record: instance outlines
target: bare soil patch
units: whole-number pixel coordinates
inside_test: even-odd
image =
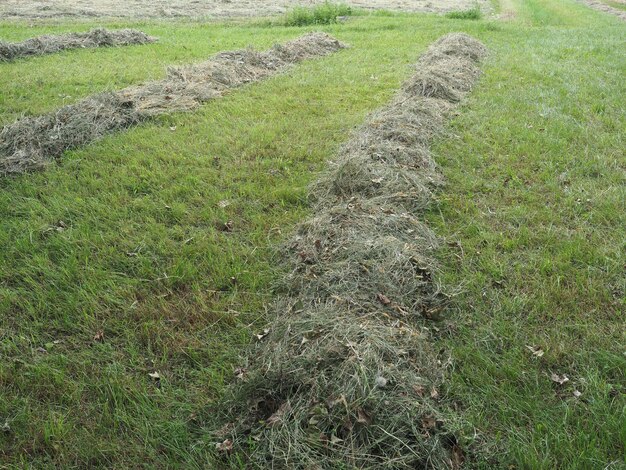
[[[66,17],[86,18],[93,17],[165,18],[184,17],[190,18],[205,17],[221,18],[230,17],[270,16],[282,13],[298,5],[309,6],[323,3],[323,0],[99,0],[95,2],[91,0],[0,0],[0,18],[43,18]],[[346,0],[345,3],[352,6],[369,9],[385,9],[397,11],[420,12],[440,12],[470,8],[475,2],[471,0]]]

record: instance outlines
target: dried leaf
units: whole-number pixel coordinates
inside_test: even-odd
[[[438,399],[439,395],[439,394],[436,388],[434,386],[431,390],[430,395],[432,399]]]
[[[104,331],[102,330],[98,330],[95,335],[94,334],[93,340],[97,342],[100,342],[104,340]]]
[[[552,373],[550,377],[552,381],[561,385],[562,385],[570,380],[569,379],[566,374],[561,375],[555,374],[557,373]]]
[[[235,377],[240,380],[243,380],[247,371],[247,369],[245,368],[236,368],[234,372]]]
[[[580,391],[576,390],[574,390],[573,395],[577,398],[578,398],[583,394]]]
[[[229,439],[227,439],[223,441],[224,442],[214,444],[216,448],[219,452],[230,453],[231,453],[233,449],[233,442]]]
[[[156,381],[160,380],[160,375],[156,370],[155,372],[149,373],[149,377]]]
[[[260,340],[261,340],[269,334],[270,330],[268,329],[264,329],[262,333],[256,334],[257,339]]]
[[[266,421],[267,426],[273,426],[282,421],[285,415],[291,408],[289,402],[284,402],[278,409],[278,410],[271,415]]]
[[[435,417],[431,416],[426,416],[421,419],[422,429],[423,429],[427,431],[431,429],[435,429],[437,425],[437,421]]]
[[[455,443],[452,448],[451,453],[451,458],[452,468],[456,470],[461,468],[465,460],[465,455],[461,448]]]
[[[357,423],[365,425],[370,425],[372,422],[372,420],[368,413],[366,413],[363,409],[359,408],[357,411]]]
[[[426,394],[426,390],[424,386],[420,385],[414,385],[413,388],[414,392],[420,397],[424,397]]]
[[[330,440],[331,444],[338,444],[344,441],[340,438],[333,434]]]
[[[338,398],[328,401],[328,406],[329,408],[333,408],[339,404],[343,404],[346,409],[348,408],[346,397],[342,394]]]
[[[536,346],[526,345],[526,348],[530,350],[532,353],[534,357],[541,357],[544,355],[544,351],[538,346]]]
[[[391,304],[391,300],[388,297],[381,293],[380,292],[377,296],[378,301],[382,303],[383,305],[387,305]]]
[[[223,208],[227,207],[231,204],[230,201],[226,200],[222,200],[218,202],[218,207]]]

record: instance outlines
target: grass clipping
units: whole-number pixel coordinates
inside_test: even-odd
[[[155,42],[157,39],[137,30],[127,29],[112,31],[102,28],[97,28],[85,33],[71,33],[59,35],[45,35],[15,43],[0,41],[0,62],[13,60],[25,57],[56,53],[67,49],[86,48],[94,48],[108,46],[117,46],[140,45]]]
[[[467,35],[455,32],[436,41],[418,61],[416,73],[386,107],[373,114],[342,149],[337,158],[313,186],[314,216],[300,225],[283,252],[290,269],[282,287],[283,295],[272,307],[274,315],[271,325],[261,335],[216,412],[225,424],[215,435],[217,457],[226,466],[243,458],[251,468],[449,468],[459,465],[464,457],[437,400],[445,371],[425,324],[441,309],[443,296],[433,276],[435,268],[431,253],[437,246],[437,237],[419,220],[420,211],[430,202],[432,189],[441,179],[427,147],[435,135],[442,133],[445,116],[473,86],[479,75],[479,62],[486,52],[483,44]]]
[[[276,45],[268,51],[260,52],[249,49],[219,53],[205,63],[169,69],[165,79],[127,88],[117,92],[97,94],[43,116],[24,118],[4,127],[0,132],[0,174],[20,173],[42,167],[62,155],[64,151],[85,145],[115,131],[129,127],[156,115],[194,109],[204,102],[222,95],[231,89],[272,76],[303,60],[328,55],[346,46],[326,33],[310,33],[281,45]]]

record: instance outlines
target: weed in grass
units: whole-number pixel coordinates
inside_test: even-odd
[[[344,4],[338,4],[327,2],[323,4],[309,7],[296,7],[286,13],[281,22],[286,26],[296,26],[321,25],[325,25],[337,23],[339,17],[348,16],[352,14],[352,7]]]
[[[482,12],[479,6],[477,5],[469,9],[460,11],[450,11],[445,14],[446,17],[452,19],[477,20],[481,19],[483,16]]]

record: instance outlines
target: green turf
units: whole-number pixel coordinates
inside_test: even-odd
[[[482,80],[452,123],[452,134],[436,145],[436,156],[448,181],[429,217],[431,225],[449,242],[441,253],[443,282],[463,287],[450,309],[451,324],[440,324],[441,347],[450,351],[454,366],[442,405],[458,407],[464,447],[472,465],[484,468],[606,468],[621,468],[626,438],[624,283],[625,182],[624,175],[625,27],[619,20],[568,0],[514,0],[517,19],[501,23],[487,19],[468,21],[425,15],[362,16],[324,28],[353,47],[338,54],[298,65],[286,74],[246,87],[191,113],[168,116],[72,152],[43,172],[0,180],[0,425],[0,467],[88,467],[205,468],[214,446],[205,433],[213,424],[207,408],[220,394],[252,333],[262,328],[273,281],[280,275],[270,250],[307,214],[306,186],[367,112],[384,103],[408,74],[419,53],[441,34],[462,29],[482,39],[491,51]],[[144,22],[102,25],[136,27],[161,38],[159,44],[113,49],[69,51],[0,65],[0,123],[9,123],[22,113],[39,114],[92,93],[162,76],[166,65],[202,60],[213,52],[251,45],[261,48],[300,35],[311,28],[266,27],[259,23],[220,24]],[[17,40],[43,33],[90,29],[95,23],[34,25],[0,22],[0,38]],[[548,378],[551,373],[567,374],[571,381],[560,387]],[[545,354],[537,359],[526,346],[539,346]],[[158,384],[148,374],[157,371],[162,378]],[[231,219],[233,232],[220,230]]]

